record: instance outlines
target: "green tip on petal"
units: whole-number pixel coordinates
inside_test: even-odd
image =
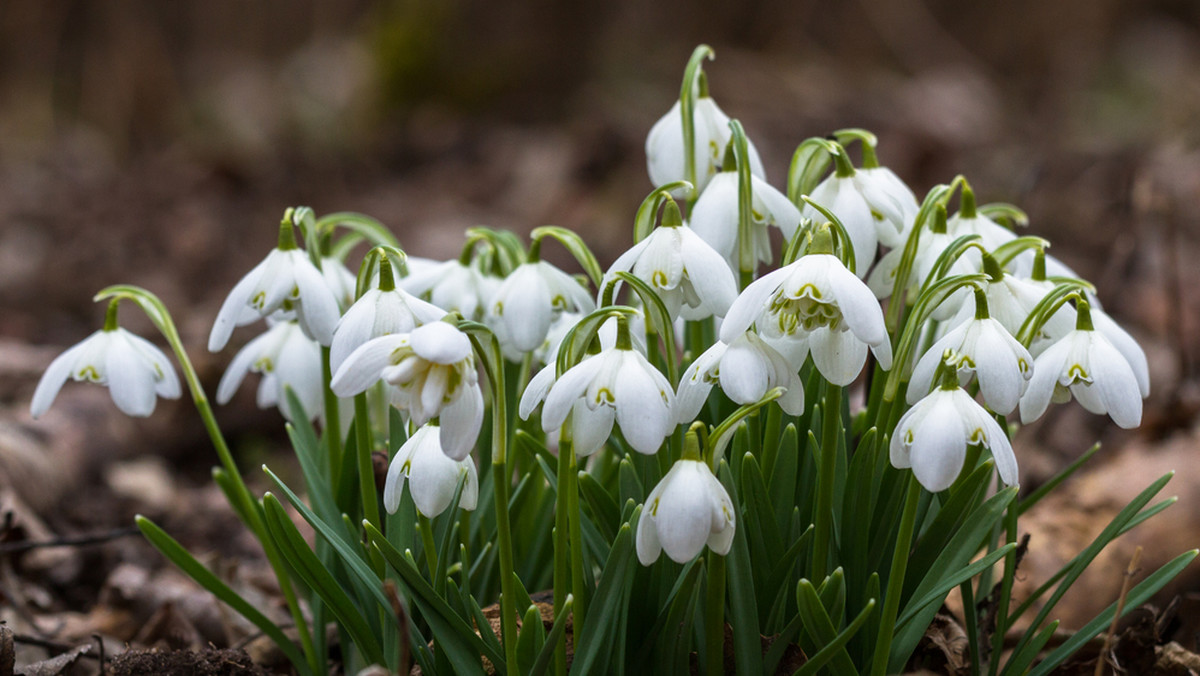
[[[682,224],[682,218],[680,210],[674,199],[668,199],[665,204],[661,221],[661,227],[680,227]]]

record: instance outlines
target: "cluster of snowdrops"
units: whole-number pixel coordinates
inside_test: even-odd
[[[564,228],[537,227],[526,244],[511,233],[473,227],[458,259],[438,262],[405,255],[391,232],[369,216],[287,209],[275,248],[232,289],[216,317],[207,348],[220,352],[239,327],[265,320],[268,329],[238,350],[216,390],[217,403],[229,402],[249,372],[260,373],[257,404],[282,411],[302,467],[306,501],[265,467],[277,491],[256,498],[246,486],[166,308],[146,289],[117,285],[97,295],[110,303],[104,328],[51,363],[32,400],[33,415],[45,413],[67,378],[105,383],[121,411],[142,417],[183,388],[163,351],[117,325],[122,300],[143,308],[171,346],[222,462],[213,476],[261,543],[277,575],[293,628],[252,606],[148,519],[138,523],[158,549],[278,642],[300,674],[325,674],[332,647],[323,627],[336,622],[346,671],[377,664],[396,671],[416,662],[427,673],[590,673],[701,668],[707,673],[773,673],[790,645],[803,651],[802,673],[881,674],[902,669],[951,589],[961,593],[972,673],[1047,672],[1107,626],[1115,607],[1053,650],[1044,649],[1057,624],[1047,621],[1057,600],[1107,541],[1170,504],[1150,502],[1169,476],[1147,489],[1084,551],[1028,599],[1012,599],[1018,516],[1069,475],[1093,450],[1041,489],[1020,499],[1009,415],[1027,424],[1068,398],[1126,428],[1138,426],[1149,385],[1146,358],[1137,343],[1101,310],[1093,287],[1046,253],[1047,241],[1013,232],[1026,216],[1010,204],[980,205],[963,177],[931,189],[923,200],[877,159],[875,136],[854,128],[801,142],[782,186],[769,183],[753,143],[710,97],[701,46],[687,65],[679,100],[651,129],[645,144],[652,191],[636,213],[633,245],[604,272],[581,238]],[[1144,599],[1196,556],[1190,551],[1147,578],[1131,596]],[[584,274],[570,274],[540,257],[551,241],[570,251]],[[1001,655],[1007,628],[1034,609],[1038,614],[1013,649]],[[303,540],[285,508],[289,504],[318,532],[315,545]],[[379,450],[390,462],[379,496],[371,456]],[[498,599],[499,622],[490,624],[481,610]],[[538,605],[528,593],[548,588],[553,599]],[[346,258],[366,250],[355,275]]]

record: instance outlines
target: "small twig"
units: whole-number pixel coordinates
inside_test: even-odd
[[[1094,676],[1102,676],[1103,670],[1107,656],[1111,648],[1116,631],[1125,606],[1133,579],[1140,571],[1139,565],[1143,550],[1141,546],[1137,546],[1126,570],[1123,574],[1123,581],[1115,614],[1106,634],[1103,646],[1095,666]]]
[[[98,633],[94,633],[90,636],[95,640],[98,647],[99,672],[99,676],[106,676],[106,662],[104,642],[102,637]]]
[[[104,543],[127,536],[139,534],[140,530],[136,527],[125,527],[105,532],[71,536],[63,536],[43,541],[25,541],[5,543],[0,543],[0,555],[21,552],[39,548],[78,546],[84,546]]]

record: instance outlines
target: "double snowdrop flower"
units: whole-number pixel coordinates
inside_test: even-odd
[[[1108,414],[1117,425],[1128,430],[1140,424],[1142,413],[1142,398],[1149,395],[1149,379],[1142,362],[1137,365],[1138,370],[1104,334],[1094,329],[1088,301],[1080,300],[1077,306],[1077,327],[1045,349],[1034,361],[1034,374],[1020,403],[1021,422],[1029,423],[1044,413],[1052,399],[1061,402],[1073,396],[1088,411],[1095,414]]]
[[[694,125],[695,191],[702,192],[720,168],[725,150],[733,135],[729,126],[730,119],[717,105],[712,98],[703,94],[694,99],[693,117]],[[645,143],[648,174],[653,184],[657,187],[688,179],[684,148],[682,104],[677,100],[670,110],[652,126]],[[762,164],[754,145],[748,142],[749,158],[752,174],[761,177],[765,175]]]
[[[391,461],[384,486],[383,502],[388,514],[397,512],[406,484],[418,512],[429,518],[438,516],[449,507],[462,477],[467,477],[458,506],[463,509],[475,510],[478,498],[478,478],[475,464],[469,456],[459,460],[451,459],[441,448],[439,426],[431,423],[421,427],[400,447]]]
[[[718,173],[698,199],[690,216],[691,229],[727,260],[737,263],[739,215],[738,171],[732,170]],[[779,226],[786,240],[793,236],[801,221],[801,212],[786,196],[762,179],[751,174],[751,233],[754,261],[770,262],[771,256],[767,225],[772,224]]]
[[[729,343],[717,342],[698,357],[684,373],[676,396],[674,409],[676,423],[687,424],[696,419],[714,385],[719,382],[721,388],[732,401],[744,405],[759,401],[770,389],[783,386],[787,390],[777,401],[782,409],[790,415],[801,415],[804,410],[804,387],[795,368],[779,353],[752,331],[747,331]]]
[[[509,357],[518,356],[541,346],[556,315],[564,311],[587,313],[595,309],[594,301],[585,287],[569,275],[545,261],[532,261],[518,266],[497,288],[487,308],[486,321],[493,330]]]
[[[959,386],[952,370],[946,369],[937,388],[919,401],[901,417],[891,438],[889,452],[891,464],[898,468],[911,468],[920,484],[930,492],[938,492],[950,487],[962,470],[968,446],[979,445],[991,451],[1000,479],[1010,486],[1018,482],[1017,463],[1009,440],[994,418]]]
[[[697,320],[712,316],[723,317],[737,295],[737,282],[724,257],[680,220],[678,209],[674,202],[669,202],[661,226],[655,229],[644,239],[617,258],[605,276],[602,288],[613,282],[616,272],[628,272],[649,284],[662,300],[671,317],[683,316],[688,319]]]
[[[324,346],[330,345],[334,328],[340,317],[337,299],[322,274],[303,251],[296,247],[292,225],[288,219],[281,224],[279,243],[261,262],[241,279],[230,292],[219,311],[209,338],[208,349],[216,353],[226,345],[235,326],[243,326],[279,311],[293,312],[305,333]]]
[[[389,283],[391,265],[381,259],[381,268],[386,268],[381,286],[365,292],[347,311],[339,321],[334,332],[330,352],[331,369],[336,372],[348,356],[357,348],[370,340],[384,335],[410,332],[418,326],[438,321],[447,314],[445,310],[418,298],[408,292]]]
[[[483,419],[483,401],[470,340],[453,325],[439,321],[420,326],[409,333],[387,335],[367,341],[348,356],[333,376],[330,387],[339,397],[349,397],[364,391],[380,380],[394,387],[389,392],[393,405],[408,412],[414,425],[422,425],[433,418],[440,418],[440,443],[447,456],[459,461],[468,455],[478,436]]]
[[[110,306],[110,319],[105,328],[94,333],[53,360],[38,383],[31,402],[31,415],[36,419],[47,411],[68,378],[78,381],[88,381],[107,386],[114,402],[121,411],[130,416],[147,417],[155,410],[157,396],[170,399],[178,398],[181,394],[180,382],[165,354],[150,342],[115,325],[115,304]]]
[[[735,519],[732,502],[729,495],[705,462],[685,458],[677,461],[648,496],[637,525],[636,548],[639,561],[647,567],[655,562],[663,550],[675,562],[682,564],[694,559],[706,544],[715,553],[724,555],[729,552],[735,532]]]
[[[913,404],[928,392],[935,374],[947,351],[951,353],[949,365],[957,371],[960,385],[965,386],[973,375],[977,376],[984,401],[990,409],[1005,416],[1015,410],[1033,372],[1033,359],[1028,350],[1015,339],[998,320],[987,317],[987,307],[981,292],[977,292],[977,316],[953,329],[931,347],[917,363],[911,378],[907,396],[908,403]]]
[[[321,354],[320,345],[306,335],[295,321],[277,321],[269,319],[270,329],[249,342],[235,355],[218,384],[216,400],[221,405],[228,403],[249,371],[263,375],[258,387],[256,401],[259,408],[277,407],[287,420],[293,420],[285,392],[288,387],[293,391],[310,420],[318,418],[324,412]]]
[[[845,267],[838,258],[830,254],[812,253],[751,283],[732,305],[721,327],[720,340],[731,344],[755,323],[765,339],[787,356],[797,369],[810,350],[816,367],[829,382],[838,385],[847,385],[855,379],[864,366],[868,346],[885,370],[891,368],[892,352],[880,305],[866,285]]]
[[[890,193],[882,188],[878,180],[861,180],[859,173],[846,163],[846,167],[830,175],[814,188],[810,197],[815,202],[825,207],[840,220],[851,240],[855,251],[855,269],[858,277],[865,278],[875,258],[879,244],[882,240],[885,245],[898,246],[904,242],[901,235],[905,228],[904,209]],[[811,205],[806,204],[800,215],[816,222],[822,222],[826,217]],[[841,175],[847,169],[853,173]]]
[[[653,455],[676,426],[672,412],[674,396],[672,385],[641,353],[633,349],[624,318],[619,318],[617,346],[585,358],[562,374],[557,381],[553,381],[553,366],[549,366],[530,381],[519,405],[519,412],[525,420],[543,399],[542,426],[547,433],[561,429],[571,415],[570,430],[576,453],[582,457],[598,451],[609,437],[615,420],[629,444],[640,453]]]

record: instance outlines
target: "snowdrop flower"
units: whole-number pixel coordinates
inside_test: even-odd
[[[717,174],[697,201],[690,216],[691,230],[727,259],[736,264],[738,255],[738,229],[739,225],[738,174],[736,170],[726,170]],[[785,195],[757,176],[751,175],[751,224],[754,261],[771,262],[771,255],[767,225],[778,225],[786,239],[791,239],[801,221],[801,212]]]
[[[544,341],[554,317],[561,311],[588,313],[595,309],[594,302],[585,287],[569,275],[543,260],[521,264],[504,280],[494,294],[487,307],[486,322],[493,329],[509,357],[534,350]]]
[[[548,433],[562,428],[571,413],[571,431],[577,455],[584,456],[599,450],[610,435],[614,421],[619,425],[625,438],[634,449],[644,454],[654,454],[676,426],[671,412],[674,398],[672,384],[640,353],[633,349],[626,320],[619,317],[617,345],[585,358],[553,381],[553,368],[544,369],[527,387],[518,408],[522,418],[527,419],[539,402],[545,400],[542,415],[542,428]]]
[[[478,478],[475,464],[469,456],[459,460],[453,460],[441,449],[439,426],[431,423],[421,427],[400,447],[391,461],[385,482],[383,497],[384,506],[390,515],[398,510],[406,483],[418,513],[430,518],[438,516],[450,506],[461,477],[467,476],[458,507],[474,511],[478,497]]]
[[[1040,301],[1055,288],[1055,284],[1047,280],[1024,279],[1002,270],[993,258],[984,255],[982,271],[989,275],[989,279],[983,283],[990,316],[998,320],[1011,335],[1016,335],[1027,318]],[[1073,318],[1070,308],[1065,305],[1042,326],[1041,336],[1062,336],[1070,331]],[[957,314],[950,320],[949,325],[956,326],[975,315],[974,295],[966,294]],[[1032,353],[1036,354],[1040,352],[1035,342]]]
[[[674,410],[676,423],[687,424],[696,419],[715,383],[720,382],[721,388],[732,401],[744,405],[758,401],[771,389],[782,386],[787,390],[777,401],[782,409],[790,415],[801,415],[804,410],[804,387],[795,368],[779,353],[753,332],[747,331],[730,343],[717,342],[698,357],[684,373],[676,396]]]
[[[977,376],[984,401],[990,409],[1005,416],[1015,410],[1032,374],[1033,359],[1028,350],[1011,336],[1001,323],[987,315],[987,306],[982,292],[976,290],[977,316],[953,329],[934,344],[917,363],[912,375],[907,395],[908,404],[914,404],[929,391],[935,373],[947,351],[951,353],[949,365],[956,370],[960,385],[966,386],[973,374]]]
[[[906,291],[911,301],[915,301],[916,295],[932,274],[939,257],[959,236],[948,232],[948,224],[945,210],[939,206],[936,211],[930,231],[922,233],[918,242]],[[885,299],[891,296],[894,290],[897,273],[904,257],[905,247],[897,247],[885,254],[867,277],[867,284],[879,299]],[[947,276],[976,273],[983,266],[980,252],[974,248],[969,248],[956,259],[947,272]],[[942,321],[951,318],[962,306],[967,294],[965,288],[953,294],[939,305],[933,316]]]
[[[37,385],[31,403],[31,415],[36,419],[47,411],[68,378],[78,381],[88,381],[108,386],[113,401],[121,411],[130,416],[147,417],[155,410],[157,396],[173,399],[182,395],[178,378],[165,354],[150,342],[116,325],[116,305],[114,301],[110,306],[105,328],[94,333],[53,360]]]
[[[348,397],[363,392],[381,379],[395,389],[389,391],[393,405],[408,411],[413,424],[422,425],[433,418],[440,418],[440,443],[447,456],[458,461],[467,456],[478,437],[483,417],[483,401],[470,340],[454,326],[440,321],[423,325],[408,333],[387,335],[367,341],[348,356],[333,376],[330,387],[337,396]]]
[[[730,119],[702,89],[694,104],[695,190],[701,194],[721,166],[724,152],[732,137],[729,125]],[[652,126],[646,140],[647,170],[652,183],[657,187],[684,180],[689,180],[685,166],[682,105],[677,100],[670,110]],[[753,144],[748,142],[749,158],[752,173],[760,178],[765,175],[761,160]]]
[[[1076,329],[1048,347],[1035,359],[1033,376],[1019,405],[1022,423],[1032,422],[1043,414],[1051,401],[1066,401],[1072,394],[1087,411],[1096,414],[1108,414],[1117,425],[1128,430],[1140,424],[1142,413],[1142,397],[1148,394],[1148,377],[1140,377],[1129,362],[1104,334],[1094,329],[1088,303],[1081,299],[1078,303]],[[1144,391],[1138,381],[1145,381],[1146,387]]]
[[[953,370],[945,369],[940,386],[919,401],[901,417],[890,440],[890,462],[897,468],[911,468],[922,486],[933,493],[949,488],[962,470],[968,445],[979,445],[990,450],[1001,480],[1009,486],[1018,482],[1017,463],[1010,442],[994,418],[958,386]]]
[[[677,461],[650,493],[638,523],[636,535],[636,548],[639,561],[647,567],[655,562],[663,550],[673,561],[682,564],[694,559],[706,544],[715,554],[726,555],[730,549],[735,531],[735,518],[730,496],[705,462],[685,458]]]
[[[889,247],[902,246],[910,233],[920,206],[914,192],[890,169],[883,166],[867,166],[864,157],[864,166],[856,169],[856,176],[865,195],[870,195],[873,201],[897,207],[904,226],[898,231],[891,227],[883,227],[879,222],[884,213],[872,213],[877,222],[877,232],[881,245]]]
[[[400,288],[396,288],[392,280],[391,265],[384,256],[380,258],[380,268],[383,280],[378,287],[365,292],[349,309],[339,321],[334,331],[330,352],[331,369],[336,372],[348,356],[360,346],[370,340],[384,335],[410,332],[418,326],[438,321],[447,314],[445,310],[420,299]]]
[[[877,180],[862,181],[855,169],[843,160],[838,160],[838,169],[814,188],[809,198],[831,211],[842,223],[853,244],[855,255],[855,270],[858,277],[865,278],[875,258],[880,240],[897,247],[904,240],[900,238],[905,222],[903,208],[889,193],[881,189]],[[821,223],[826,217],[811,205],[806,204],[801,212],[802,217]]]
[[[681,220],[677,206],[672,200],[667,206],[661,226],[653,230],[647,237],[617,258],[605,276],[601,286],[605,289],[618,272],[628,272],[646,282],[661,298],[668,312],[673,318],[680,316],[681,309],[685,318],[696,320],[714,316],[723,316],[738,294],[737,282],[725,259]]]
[[[218,384],[216,400],[221,405],[228,403],[249,372],[263,374],[257,392],[256,402],[259,408],[277,407],[288,420],[292,419],[285,392],[288,387],[294,392],[310,420],[316,419],[324,413],[321,349],[318,343],[306,336],[295,321],[276,321],[269,319],[270,329],[246,344],[233,358]]]
[[[343,312],[351,306],[355,300],[357,282],[356,277],[346,266],[342,261],[337,258],[325,255],[321,260],[320,271],[327,285],[332,291],[338,303],[339,309]]]
[[[401,286],[410,293],[419,297],[427,297],[433,304],[448,312],[457,312],[467,319],[478,321],[482,317],[483,309],[501,283],[500,278],[485,274],[476,267],[457,260],[449,260],[411,274],[401,282]]]
[[[208,348],[212,353],[221,350],[227,343],[235,326],[243,326],[277,311],[293,311],[305,333],[326,347],[330,344],[334,328],[339,318],[338,301],[322,274],[303,251],[297,248],[290,220],[285,220],[281,225],[278,245],[267,257],[240,280],[230,292],[219,311],[209,338]]]
[[[891,368],[892,352],[881,308],[871,291],[832,254],[810,253],[785,267],[767,274],[749,285],[730,308],[721,327],[719,336],[722,342],[731,343],[755,323],[761,334],[778,349],[782,344],[791,343],[799,349],[787,355],[795,359],[793,366],[797,367],[810,350],[815,366],[828,381],[836,385],[847,385],[855,379],[864,366],[868,346],[885,370]],[[824,228],[822,238],[829,241],[828,230]],[[815,250],[829,250],[818,246]]]

